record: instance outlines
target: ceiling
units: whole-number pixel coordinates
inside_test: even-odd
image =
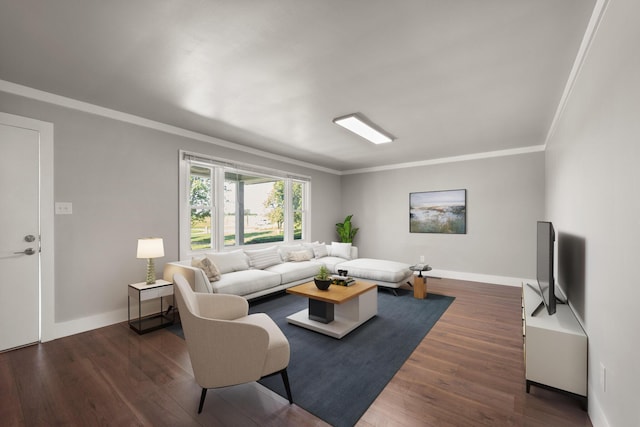
[[[314,1],[290,0],[0,0],[0,79],[190,130],[270,153],[340,171],[345,171],[505,150],[516,150],[544,144],[592,13],[595,0],[318,0]],[[333,118],[353,112],[361,113],[398,138],[390,144],[374,145],[331,123]]]

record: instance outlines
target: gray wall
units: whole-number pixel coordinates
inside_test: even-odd
[[[340,177],[322,172],[245,153],[119,121],[0,92],[0,111],[54,123],[54,189],[56,202],[73,202],[73,215],[55,215],[55,323],[105,314],[106,322],[126,320],[127,284],[145,280],[146,261],[136,259],[137,237],[163,236],[166,256],[156,260],[156,270],[160,278],[164,262],[178,260],[178,150],[183,149],[312,176],[312,194],[311,239],[332,240],[337,217],[330,203],[340,191]]]
[[[638,54],[640,3],[636,0],[615,0],[609,4],[556,132],[547,147],[547,194],[549,215],[560,235],[559,246],[558,281],[568,291],[571,304],[580,317],[589,339],[589,414],[595,426],[640,426],[640,407],[638,403],[640,376],[640,336],[637,310],[640,294],[636,265],[640,257],[640,169],[637,164],[640,159],[640,58]],[[606,392],[601,381],[601,364],[606,369]]]
[[[362,257],[384,258],[413,263],[418,261],[420,255],[425,255],[425,261],[435,269],[495,276],[535,278],[535,222],[544,216],[544,153],[532,153],[394,170],[342,176],[343,195],[341,205],[343,214],[354,214],[353,221],[360,229],[355,241]],[[467,235],[409,233],[409,193],[416,192],[453,189],[467,189]]]

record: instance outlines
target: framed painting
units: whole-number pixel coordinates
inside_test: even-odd
[[[456,234],[466,234],[466,189],[455,190],[435,191],[410,193],[410,233],[433,233]]]

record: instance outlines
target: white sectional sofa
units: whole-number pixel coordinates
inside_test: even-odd
[[[232,294],[252,299],[276,292],[311,280],[318,272],[321,265],[325,265],[334,274],[339,269],[347,270],[350,276],[374,282],[381,286],[396,288],[406,282],[413,273],[407,264],[392,261],[358,258],[358,248],[349,244],[333,242],[332,244],[310,243],[294,245],[280,245],[262,249],[240,249],[228,252],[209,253],[198,256],[193,259],[167,263],[164,268],[164,279],[172,282],[174,273],[181,273],[189,282],[196,292]]]

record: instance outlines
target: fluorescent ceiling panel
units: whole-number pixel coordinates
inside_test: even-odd
[[[334,119],[333,122],[338,125],[343,127],[375,144],[387,143],[393,141],[394,137],[384,131],[369,121],[359,114],[351,114]]]

